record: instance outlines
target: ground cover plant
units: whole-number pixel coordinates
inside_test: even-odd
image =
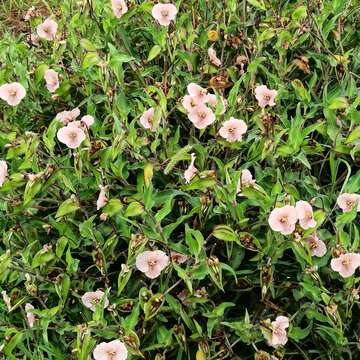
[[[360,1],[335,0],[284,1],[280,0],[185,0],[172,3],[128,0],[1,1],[0,7],[0,291],[0,359],[85,359],[106,360],[145,359],[258,359],[360,359],[359,269],[360,152]]]

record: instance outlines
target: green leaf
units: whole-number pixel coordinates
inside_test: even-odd
[[[133,202],[129,204],[125,211],[124,216],[127,217],[131,217],[138,216],[144,213],[144,208],[141,203],[137,202]]]
[[[157,45],[154,45],[151,49],[149,53],[148,58],[147,60],[150,61],[152,60],[159,55],[162,49],[161,46]]]
[[[238,236],[234,230],[228,226],[224,225],[216,225],[213,231],[213,236],[221,240],[233,242],[231,241],[238,242],[239,242],[239,240]]]
[[[71,213],[74,212],[80,208],[78,201],[74,198],[71,197],[63,202],[59,207],[55,216],[55,218],[57,218],[62,217]]]
[[[248,3],[257,8],[261,10],[266,10],[265,4],[264,4],[263,0],[247,0]]]
[[[347,108],[349,104],[347,98],[343,97],[338,97],[334,99],[330,102],[328,108],[332,110],[339,109]]]

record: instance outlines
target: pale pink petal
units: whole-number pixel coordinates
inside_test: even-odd
[[[182,103],[183,107],[189,112],[193,111],[195,107],[201,104],[201,103],[198,102],[197,98],[194,97],[190,95],[185,95],[182,101]]]
[[[246,123],[242,120],[239,120],[232,117],[230,120],[224,122],[222,126],[219,131],[219,135],[224,138],[228,141],[230,142],[241,141],[242,139],[242,135],[247,131],[247,127]]]
[[[266,85],[260,85],[262,86],[257,86],[255,89],[255,96],[257,100],[259,105],[261,108],[265,108],[267,106],[274,106],[275,104],[275,98],[278,94],[276,90],[272,90],[268,89]]]
[[[203,88],[199,85],[194,83],[190,83],[187,87],[187,90],[190,96],[192,96],[196,102],[200,105],[206,103],[208,100],[207,94],[207,90]]]
[[[275,231],[277,231],[284,235],[287,235],[291,233],[295,230],[295,225],[297,221],[297,215],[295,207],[288,205],[281,208],[276,208],[271,211],[268,221],[271,228]]]
[[[139,120],[141,125],[146,129],[150,129],[154,130],[153,127],[153,120],[155,112],[155,109],[151,107],[143,113]]]
[[[128,8],[126,2],[123,0],[112,0],[112,8],[114,15],[118,18],[119,18],[128,11]]]
[[[58,73],[55,71],[51,69],[49,69],[45,71],[44,78],[46,82],[47,90],[48,88],[49,92],[54,92],[59,88],[59,84]]]
[[[136,266],[140,271],[144,272],[147,277],[153,279],[159,276],[162,270],[167,266],[169,262],[169,258],[164,252],[159,250],[153,251],[146,251],[136,257]]]
[[[97,201],[97,210],[99,210],[105,206],[107,204],[108,200],[108,199],[106,195],[107,190],[107,186],[100,186],[100,192]]]
[[[149,269],[149,267],[148,260],[151,253],[151,251],[144,251],[143,253],[139,254],[136,258],[136,265],[137,269],[144,273],[148,271]]]
[[[24,87],[19,83],[18,82],[14,82],[12,83],[5,84],[1,86],[0,87],[0,98],[5,101],[11,106],[17,106],[26,95],[26,91]]]
[[[6,180],[6,179],[8,175],[8,167],[6,161],[2,160],[0,160],[0,188]]]
[[[36,318],[34,314],[31,312],[34,310],[34,306],[29,303],[26,303],[25,306],[25,310],[28,323],[30,328],[32,328],[33,327],[36,320]]]
[[[211,62],[213,64],[218,67],[221,66],[221,61],[216,55],[216,53],[214,49],[213,48],[209,48],[208,51],[208,55]]]
[[[57,135],[58,140],[68,146],[69,148],[74,149],[80,146],[83,141],[85,140],[86,136],[83,130],[74,124],[72,125],[68,125],[58,130]]]
[[[126,360],[128,356],[128,352],[126,347],[124,343],[123,343],[119,340],[113,340],[115,341],[107,342],[103,342],[97,345],[94,350],[93,352],[93,356],[95,360]]]
[[[189,120],[193,123],[195,127],[199,129],[203,129],[212,124],[215,120],[215,115],[212,110],[208,108],[204,105],[199,105],[194,108],[188,115]]]
[[[86,115],[81,118],[81,122],[82,122],[87,126],[85,127],[89,127],[93,125],[94,121],[94,117],[90,115]]]
[[[58,28],[58,24],[53,20],[49,18],[47,18],[42,24],[38,25],[37,30],[37,34],[40,38],[45,39],[50,41],[55,39],[57,30]]]
[[[93,292],[86,292],[81,298],[84,305],[86,307],[93,311],[97,310],[96,309],[96,305],[100,303],[104,297],[104,308],[107,308],[109,305],[109,301],[106,296],[104,292],[100,290],[97,290]]]
[[[355,204],[357,204],[357,211],[359,211],[360,202],[359,199],[359,195],[357,194],[342,193],[337,199],[337,203],[339,207],[344,211],[342,212],[350,212]]]
[[[170,22],[175,19],[177,12],[176,6],[172,4],[156,4],[152,9],[152,16],[153,16],[155,20],[157,20],[159,24],[163,26],[167,26],[170,25]]]
[[[198,170],[194,165],[196,157],[194,153],[192,153],[191,156],[191,162],[189,166],[185,171],[184,173],[184,177],[187,183],[189,183],[194,176],[195,176],[198,171]]]

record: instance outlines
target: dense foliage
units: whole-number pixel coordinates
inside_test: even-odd
[[[5,359],[124,359],[106,350],[106,343],[118,340],[113,351],[128,352],[127,359],[359,359],[360,344],[358,254],[360,237],[357,213],[360,189],[359,153],[360,149],[360,2],[356,0],[310,0],[306,1],[258,0],[178,0],[173,8],[154,10],[154,2],[135,0],[25,1],[5,0],[0,3],[0,233],[0,355]]]

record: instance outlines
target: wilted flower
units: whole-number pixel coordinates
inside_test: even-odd
[[[181,264],[187,261],[188,257],[188,256],[177,252],[171,251],[170,256],[171,261],[175,261],[177,264]]]
[[[270,226],[272,230],[277,231],[284,235],[287,235],[291,233],[295,230],[295,225],[298,219],[297,214],[295,207],[287,205],[280,208],[276,208],[271,211],[268,221]]]
[[[331,267],[333,271],[339,272],[339,273],[342,277],[346,278],[353,275],[355,271],[360,265],[360,254],[354,253],[345,253],[347,254],[342,254],[337,258],[333,258],[331,261]]]
[[[215,120],[215,115],[212,110],[207,107],[204,105],[197,105],[188,115],[189,120],[193,123],[195,127],[199,129],[203,129],[214,122]]]
[[[279,316],[271,323],[272,335],[270,342],[270,346],[276,347],[280,345],[285,345],[288,339],[287,337],[287,333],[286,328],[290,327],[289,326],[289,321],[288,317],[283,316]]]
[[[96,309],[96,305],[100,303],[104,297],[104,308],[107,308],[109,305],[109,301],[106,296],[104,292],[100,290],[97,290],[93,292],[86,292],[81,298],[84,305],[86,307],[93,311],[97,310]]]
[[[143,113],[139,120],[141,125],[146,129],[149,129],[154,130],[153,127],[153,120],[155,112],[155,109],[151,107]]]
[[[211,63],[218,67],[221,66],[221,61],[216,55],[216,51],[214,49],[210,47],[208,50],[208,55]]]
[[[313,211],[312,207],[309,202],[303,201],[301,200],[296,203],[296,210],[299,221],[301,227],[306,230],[307,229],[312,228],[316,226],[316,222],[313,216]]]
[[[325,243],[317,237],[316,233],[312,233],[307,239],[306,237],[306,242],[308,243],[312,256],[314,256],[321,257],[325,255],[327,250]]]
[[[94,117],[90,115],[86,115],[81,118],[81,122],[85,124],[86,126],[87,127],[91,127],[89,126],[93,125],[94,121]]]
[[[337,203],[339,207],[344,211],[342,212],[350,212],[355,204],[356,204],[357,208],[357,211],[360,211],[360,195],[352,193],[342,193],[337,199]]]
[[[207,90],[201,87],[201,86],[194,83],[190,83],[187,87],[187,90],[190,96],[191,95],[193,97],[194,101],[198,103],[199,105],[202,104],[203,104],[208,101],[207,96]]]
[[[224,138],[228,141],[230,142],[241,141],[242,139],[242,135],[247,131],[247,127],[246,123],[242,120],[234,119],[236,118],[231,117],[230,120],[224,122],[222,126],[219,131],[220,136]]]
[[[7,294],[5,290],[1,292],[3,299],[4,302],[8,310],[9,311],[10,311],[12,306],[11,305],[11,301],[10,297]]]
[[[195,175],[198,171],[198,170],[194,165],[196,157],[194,153],[192,153],[191,156],[191,162],[189,166],[185,171],[184,174],[184,178],[188,184]]]
[[[255,89],[255,96],[257,100],[259,105],[261,108],[265,108],[267,106],[272,106],[276,105],[275,102],[275,97],[276,97],[278,93],[276,90],[272,90],[268,89],[266,85],[260,85],[262,86],[257,86]]]
[[[97,345],[93,351],[93,355],[95,360],[124,360],[128,357],[128,352],[126,346],[119,340],[113,340],[115,341],[107,342],[103,342]]]
[[[71,123],[70,123],[62,128],[60,128],[57,132],[57,136],[58,140],[68,146],[69,148],[74,149],[80,146],[83,141],[85,140],[86,136],[83,130],[75,124]]]
[[[51,69],[49,69],[45,71],[44,78],[46,82],[47,89],[52,93],[56,91],[59,87],[59,83],[58,74],[57,72]]]
[[[209,30],[207,34],[208,36],[208,40],[214,42],[218,40],[219,36],[217,31],[215,30]]]
[[[25,310],[28,323],[31,329],[33,327],[36,320],[36,318],[34,314],[33,315],[34,306],[29,303],[26,303],[25,306]]]
[[[64,125],[68,125],[67,124],[74,121],[80,114],[80,110],[77,108],[74,109],[70,111],[63,111],[59,113],[56,115],[56,119],[63,123]]]
[[[240,178],[237,187],[237,194],[241,195],[241,190],[242,186],[251,186],[255,185],[256,180],[254,180],[252,175],[250,171],[247,169],[245,169],[241,171],[241,173]]]
[[[46,20],[37,27],[37,33],[40,38],[48,40],[54,40],[55,38],[58,27],[58,24],[53,20],[49,18],[46,19]]]
[[[118,18],[119,18],[128,11],[128,8],[126,2],[123,0],[112,0],[112,8],[114,15]]]
[[[152,279],[158,277],[163,269],[167,266],[169,262],[169,258],[163,251],[159,250],[153,251],[146,251],[137,256],[136,261],[136,265],[137,269],[144,273],[148,277]]]
[[[35,6],[31,6],[26,13],[24,17],[24,19],[25,21],[29,21],[34,15],[35,10]]]
[[[5,101],[11,106],[15,106],[19,104],[26,94],[26,92],[25,88],[21,84],[17,82],[12,82],[14,83],[8,83],[0,86],[0,98]]]
[[[152,9],[152,16],[158,21],[160,25],[164,26],[168,26],[172,20],[174,20],[176,16],[177,12],[176,6],[172,4],[156,4]]]
[[[6,161],[2,160],[0,160],[0,187],[2,186],[6,179],[8,174],[8,169]]]
[[[107,204],[108,200],[107,195],[106,197],[107,186],[104,186],[100,185],[100,192],[97,201],[97,210],[101,209],[103,207]]]

